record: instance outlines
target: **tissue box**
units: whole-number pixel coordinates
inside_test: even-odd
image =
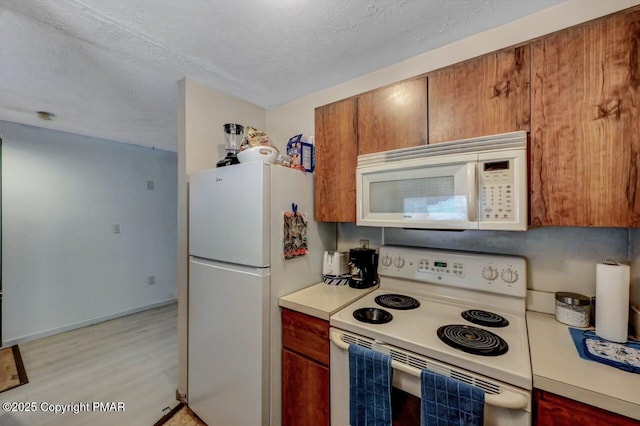
[[[289,139],[287,143],[287,153],[292,159],[291,167],[303,169],[308,172],[312,172],[315,168],[315,146],[308,142],[302,141],[302,133]]]

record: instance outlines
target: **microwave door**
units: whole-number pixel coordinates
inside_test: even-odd
[[[476,160],[470,161],[465,161],[434,164],[410,163],[387,165],[358,171],[358,225],[429,229],[477,229]]]

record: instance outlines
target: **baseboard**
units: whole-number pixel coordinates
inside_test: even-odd
[[[2,348],[5,348],[35,340],[68,331],[96,324],[113,319],[133,314],[155,308],[171,304],[177,302],[177,297],[163,301],[157,302],[123,311],[94,318],[51,329],[41,332],[31,334],[8,340],[2,342]]]

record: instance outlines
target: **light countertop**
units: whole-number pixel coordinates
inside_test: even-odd
[[[330,316],[334,313],[343,308],[377,288],[376,286],[365,289],[356,289],[352,288],[347,285],[339,286],[327,285],[322,282],[279,298],[279,306],[297,311],[308,315],[328,321]]]
[[[621,370],[593,361],[585,360],[580,358],[572,340],[567,326],[556,321],[554,315],[527,311],[527,320],[533,375],[533,384],[536,388],[636,419],[640,419],[640,375]]]
[[[606,365],[580,358],[571,339],[567,326],[556,321],[554,315],[528,311],[527,319],[533,375],[533,384],[536,388],[636,419],[640,419],[640,375],[623,371]],[[319,283],[280,298],[280,306],[328,321],[331,315],[377,288],[356,289],[346,286],[333,286]]]

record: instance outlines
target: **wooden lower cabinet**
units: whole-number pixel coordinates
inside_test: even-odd
[[[329,399],[329,368],[284,348],[282,352],[283,374],[283,425],[319,425],[330,425]]]
[[[326,426],[330,424],[329,371],[329,322],[287,309],[283,309],[282,314],[282,425],[287,426]]]
[[[537,426],[573,426],[577,425],[584,426],[639,426],[640,422],[630,418],[566,398],[544,391],[534,389],[534,424]]]

